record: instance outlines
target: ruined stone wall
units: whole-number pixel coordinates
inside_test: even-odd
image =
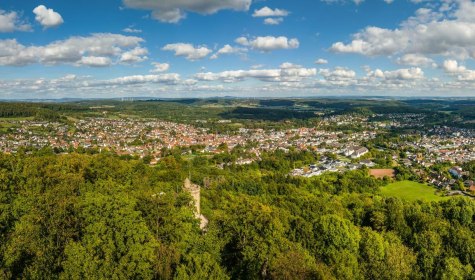
[[[201,213],[200,210],[200,186],[191,183],[191,181],[187,178],[184,183],[184,189],[190,193],[193,199],[196,213],[197,214],[199,215]]]

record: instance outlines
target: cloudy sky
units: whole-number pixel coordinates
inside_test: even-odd
[[[75,1],[53,0],[1,0],[0,5],[0,99],[149,96],[162,97],[194,97],[217,96],[270,97],[346,95],[372,96],[377,95],[400,96],[475,96],[475,1],[469,0],[191,0],[87,0]]]

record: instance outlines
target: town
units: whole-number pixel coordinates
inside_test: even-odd
[[[369,167],[376,177],[380,177],[379,170],[393,170],[388,172],[383,171],[384,176],[395,177],[394,169],[400,166],[411,169],[417,179],[454,194],[461,194],[461,191],[475,192],[475,184],[468,173],[460,169],[459,165],[475,160],[475,130],[470,129],[447,127],[438,125],[426,128],[422,126],[424,114],[387,114],[385,120],[379,120],[385,115],[374,115],[370,117],[363,117],[355,115],[340,115],[321,118],[317,126],[280,129],[247,128],[243,127],[228,133],[215,133],[212,128],[155,119],[90,117],[66,123],[32,120],[7,120],[4,130],[0,137],[0,149],[5,153],[16,153],[22,149],[38,149],[49,147],[57,153],[66,153],[80,149],[93,149],[99,152],[108,150],[118,154],[149,158],[149,164],[157,164],[165,151],[179,147],[189,152],[211,155],[233,150],[236,146],[243,148],[247,156],[238,158],[234,163],[238,165],[249,164],[260,159],[261,153],[279,150],[286,152],[290,150],[311,151],[318,155],[317,161],[307,166],[296,166],[289,175],[308,177],[319,176],[328,172],[341,172]],[[386,135],[389,128],[406,128],[421,127],[417,132],[399,135],[398,141],[374,144],[378,137]],[[446,163],[448,172],[434,171],[432,166]],[[356,124],[360,128],[350,132],[338,128]],[[218,124],[232,124],[232,120],[217,120]],[[207,123],[207,120],[195,120],[197,124]],[[385,162],[380,159],[389,158]]]

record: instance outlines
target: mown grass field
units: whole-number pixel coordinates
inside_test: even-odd
[[[448,197],[444,197],[437,194],[435,188],[427,185],[416,182],[410,181],[400,181],[388,185],[381,188],[381,193],[385,196],[398,197],[398,198],[410,201],[422,200],[429,201],[438,201],[448,199]]]

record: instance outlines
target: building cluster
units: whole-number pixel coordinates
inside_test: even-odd
[[[466,191],[471,193],[475,193],[475,182],[469,179],[471,175],[469,171],[465,171],[459,166],[454,166],[449,169],[449,176],[433,171],[426,175],[423,175],[422,179],[428,183],[442,190],[449,191],[453,191],[455,190],[460,191],[461,187]]]
[[[369,151],[366,147],[356,146],[350,146],[344,150],[344,155],[348,157],[354,158],[358,158],[368,153]]]
[[[427,115],[418,113],[391,113],[387,114],[374,114],[370,120],[370,122],[374,127],[391,128],[423,128],[426,122]]]
[[[248,147],[247,151],[253,153],[258,157],[262,151],[274,151],[278,149],[287,151],[293,148],[302,150],[317,149],[322,153],[328,152],[341,153],[347,146],[356,147],[361,142],[375,137],[377,133],[368,131],[360,132],[349,135],[341,132],[323,131],[316,128],[304,128],[281,130],[248,129],[242,128],[234,133],[213,133],[211,129],[195,127],[191,125],[155,120],[92,118],[88,118],[69,124],[35,121],[11,121],[9,131],[0,135],[0,150],[7,153],[15,153],[22,147],[31,147],[36,148],[49,147],[65,152],[79,148],[95,148],[101,150],[112,150],[119,154],[137,155],[141,157],[149,155],[155,158],[160,158],[163,148],[185,147],[198,146],[205,153],[218,153],[224,151],[220,148],[224,143],[229,150],[239,145]],[[366,151],[360,149],[355,155],[361,154]],[[250,160],[244,159],[241,164],[245,164]]]
[[[350,115],[325,117],[322,122],[314,127],[305,127],[279,130],[273,129],[256,129],[242,128],[230,133],[217,133],[208,128],[153,119],[143,119],[125,118],[121,119],[99,118],[87,118],[68,123],[11,120],[8,124],[9,128],[0,135],[0,150],[7,153],[14,153],[24,146],[36,148],[49,147],[61,152],[66,152],[81,148],[94,148],[100,150],[111,150],[122,155],[130,155],[142,157],[151,156],[151,163],[157,163],[165,149],[172,149],[176,147],[194,147],[194,150],[209,154],[220,153],[227,149],[232,149],[240,144],[248,154],[255,155],[239,159],[233,164],[246,165],[260,158],[261,152],[279,150],[288,151],[292,149],[316,151],[322,158],[314,164],[293,170],[291,175],[311,177],[319,175],[325,172],[341,172],[358,168],[364,165],[371,167],[376,164],[368,160],[357,160],[370,151],[363,145],[381,133],[385,133],[384,124],[395,126],[410,126],[422,121],[423,116],[416,114],[394,114],[389,120],[381,121],[375,116],[375,120]],[[418,130],[415,137],[406,137],[401,134],[401,140],[394,143],[388,143],[388,149],[378,149],[393,154],[393,161],[416,171],[429,168],[437,163],[450,162],[455,166],[475,159],[475,130],[437,126],[432,128]],[[450,178],[440,178],[436,176],[430,176],[427,181],[444,188],[454,185]],[[325,129],[332,126],[346,125],[357,124],[360,128],[351,133],[345,133],[337,129]],[[463,174],[457,175],[453,169],[452,179],[464,179]],[[398,151],[404,151],[403,157]]]
[[[316,163],[300,168],[293,169],[290,174],[294,176],[312,177],[321,175],[328,172],[343,172],[358,169],[364,166],[371,167],[375,165],[371,160],[362,160],[357,163],[352,163],[351,161],[343,159],[332,159],[323,155]]]
[[[397,147],[409,148],[415,152],[408,152],[405,164],[410,165],[418,164],[427,167],[429,167],[437,163],[450,162],[454,164],[467,162],[475,160],[475,130],[443,127],[436,127],[423,134],[418,141],[408,141],[395,145]]]

